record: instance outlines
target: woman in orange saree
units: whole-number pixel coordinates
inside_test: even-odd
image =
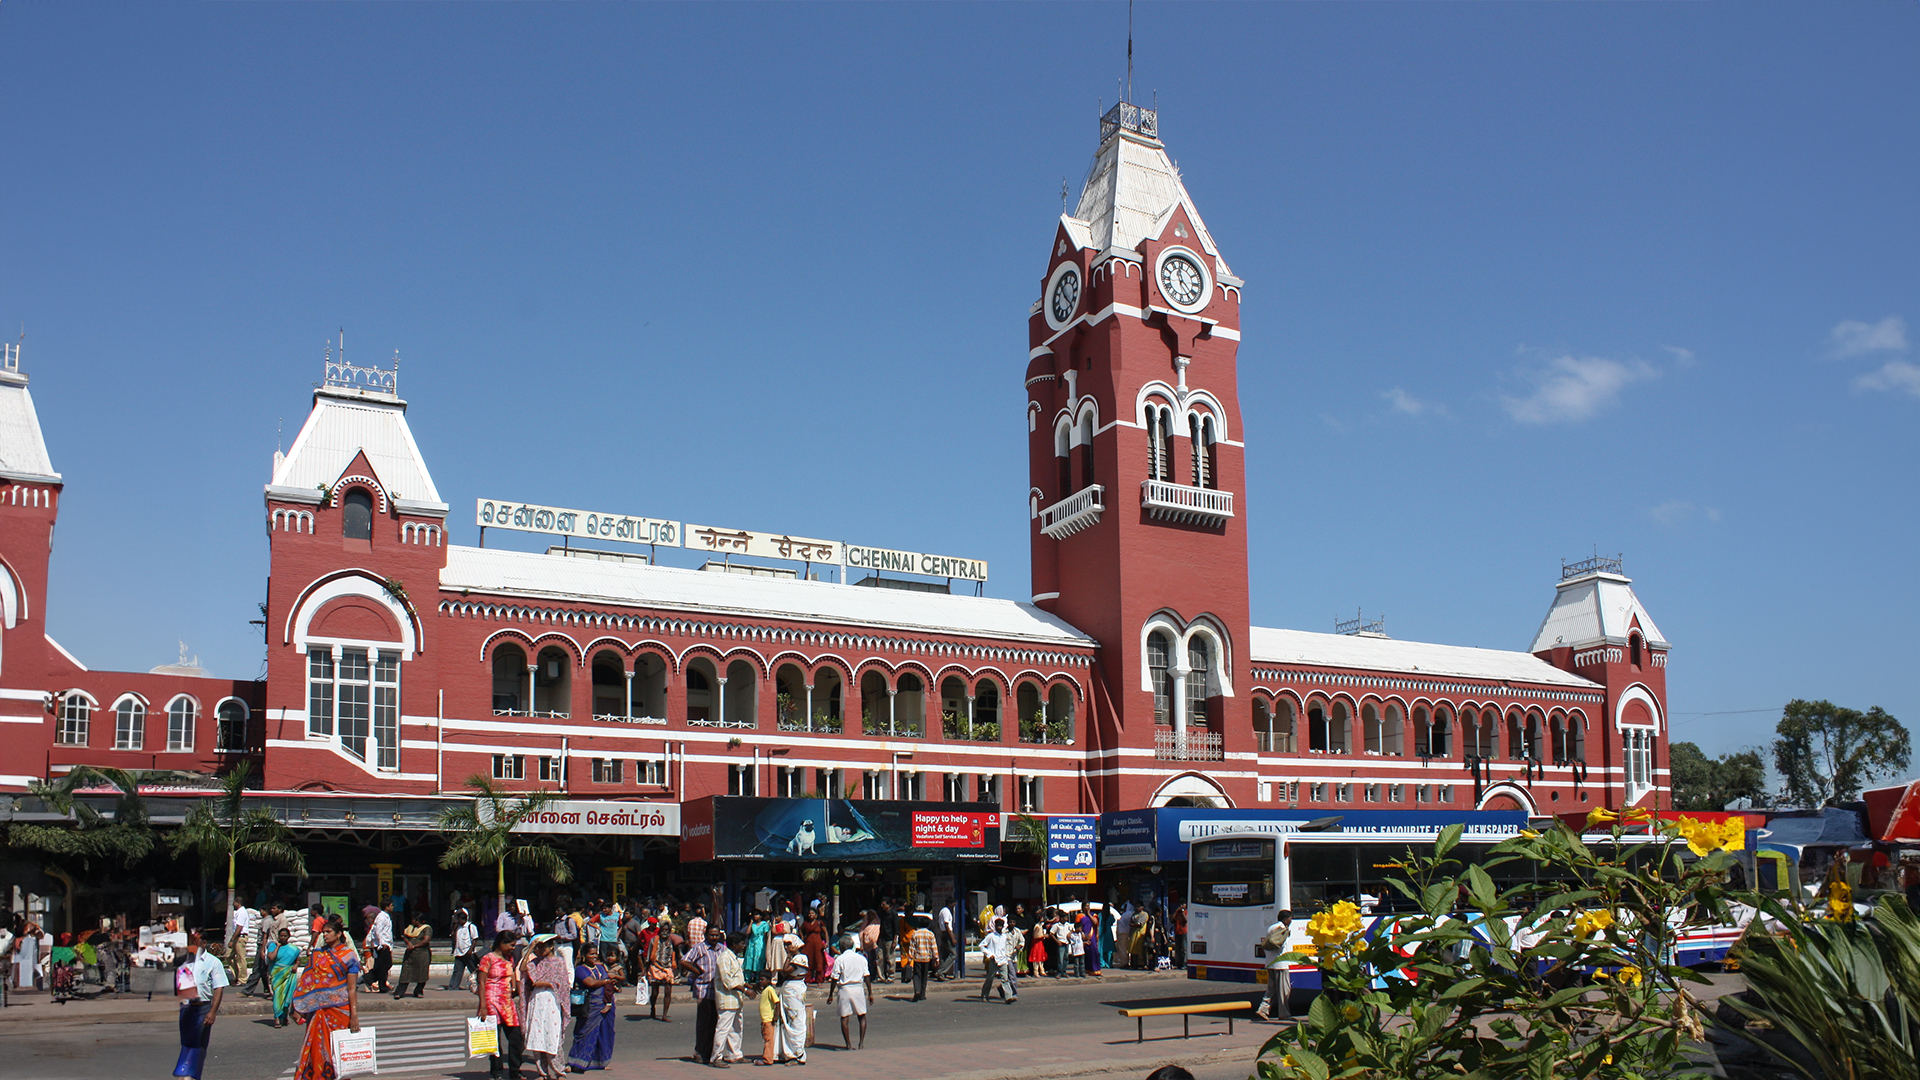
[[[293,1019],[308,1028],[294,1080],[337,1080],[331,1056],[331,1033],[344,1027],[357,1034],[357,986],[360,969],[359,956],[348,939],[338,915],[329,917],[323,928],[321,945],[313,950],[309,967],[301,975],[292,1000]]]

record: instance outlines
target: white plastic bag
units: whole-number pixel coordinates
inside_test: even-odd
[[[375,1045],[376,1029],[372,1027],[363,1027],[356,1033],[344,1028],[333,1031],[330,1035],[330,1052],[336,1075],[341,1078],[378,1073]]]
[[[636,985],[635,994],[635,1005],[640,1006],[647,1006],[650,1002],[650,982],[645,978],[641,978]]]
[[[493,1018],[467,1017],[468,1037],[468,1058],[495,1055],[499,1054],[497,1021]]]

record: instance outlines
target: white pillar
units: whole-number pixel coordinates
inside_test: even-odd
[[[717,692],[718,698],[715,718],[716,726],[724,726],[726,721],[726,711],[725,706],[726,696],[725,692],[728,679],[723,676],[717,676],[718,691]]]
[[[805,687],[805,731],[812,732],[812,702],[813,684],[807,683]]]
[[[889,711],[888,724],[889,736],[893,737],[896,733],[896,712],[897,688],[889,687],[887,691],[889,702]]]
[[[625,674],[625,702],[626,708],[625,715],[630,718],[633,714],[632,682],[634,677],[634,672],[628,670]]]
[[[529,664],[528,668],[529,676],[527,710],[528,715],[532,716],[536,710],[537,694],[537,678],[538,662],[536,657],[534,662]]]
[[[967,707],[967,738],[971,741],[974,737],[974,731],[975,699],[973,695],[969,694],[966,699]]]

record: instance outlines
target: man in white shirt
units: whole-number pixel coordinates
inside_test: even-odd
[[[227,958],[232,967],[234,979],[243,981],[247,978],[249,958],[247,944],[251,932],[258,919],[258,913],[247,907],[244,902],[236,900],[230,915],[225,937]]]
[[[1284,909],[1277,913],[1276,921],[1269,927],[1256,947],[1267,956],[1267,976],[1266,1017],[1270,1020],[1291,1019],[1288,999],[1290,992],[1290,965],[1282,958],[1289,950],[1292,922],[1292,911]]]
[[[832,965],[830,978],[838,999],[838,1009],[843,1036],[843,1042],[847,1049],[863,1048],[866,1034],[871,970],[864,954],[854,947],[842,948]],[[853,1042],[849,1030],[849,1017],[858,1016],[860,1039],[858,1048]]]
[[[992,920],[990,932],[981,940],[982,961],[986,972],[980,994],[981,1000],[987,1000],[997,983],[999,992],[1003,1000],[1009,1003],[1017,1000],[1017,991],[1011,988],[1010,977],[1012,969],[1013,946],[1007,933],[1005,919],[997,917]]]
[[[361,984],[363,988],[383,993],[391,993],[391,987],[388,980],[392,964],[393,930],[391,912],[395,903],[389,897],[379,909],[373,910],[363,944],[370,957],[370,964]]]
[[[1063,915],[1059,915],[1050,928],[1050,935],[1054,943],[1051,960],[1055,963],[1054,978],[1063,978],[1068,973],[1070,944],[1074,935],[1071,925]]]
[[[940,956],[936,978],[943,980],[954,978],[956,959],[953,904],[949,903],[938,908],[936,915],[936,931]]]
[[[224,965],[204,950],[200,933],[192,930],[188,936],[186,955],[175,969],[176,993],[180,1000],[179,1026],[181,1050],[173,1076],[199,1079],[204,1066],[212,1028],[229,982]]]
[[[453,915],[454,923],[452,957],[453,961],[450,983],[445,989],[451,991],[464,990],[467,971],[477,969],[478,955],[478,933],[464,909],[456,909]]]

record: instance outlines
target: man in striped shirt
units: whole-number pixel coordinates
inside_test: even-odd
[[[930,915],[922,909],[913,914],[913,928],[908,936],[906,946],[906,957],[913,965],[914,992],[911,1000],[916,1002],[925,1000],[927,980],[938,957],[938,941],[931,927],[932,920]]]

